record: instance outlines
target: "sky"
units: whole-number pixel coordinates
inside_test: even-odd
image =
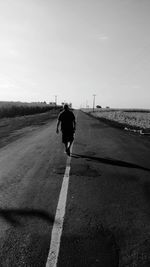
[[[66,102],[71,102],[75,108],[84,107],[87,105],[92,106],[93,102],[93,96],[95,93],[95,104],[103,107],[108,106],[114,108],[150,108],[150,0],[0,0],[0,101],[13,101],[34,102],[41,101],[54,102],[57,94],[57,103]]]

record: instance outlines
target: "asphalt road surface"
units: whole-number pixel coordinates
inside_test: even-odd
[[[77,116],[77,128],[69,165],[69,183],[62,233],[57,261],[57,267],[124,267],[129,266],[145,267],[150,266],[150,138],[118,129],[108,125],[79,111],[75,112]],[[56,118],[38,126],[22,128],[20,135],[0,146],[0,267],[41,267],[46,266],[52,235],[52,230],[56,222],[55,217],[57,206],[66,169],[67,158],[61,140],[61,134],[56,135]]]

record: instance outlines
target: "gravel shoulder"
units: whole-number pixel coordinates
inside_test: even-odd
[[[95,112],[83,110],[83,112],[84,112],[90,116],[96,118],[102,122],[103,122],[112,126],[112,127],[116,127],[121,129],[137,133],[143,135],[150,135],[150,112],[135,112],[125,111],[125,112],[120,110],[116,111],[108,111],[110,110],[104,111],[95,111]]]

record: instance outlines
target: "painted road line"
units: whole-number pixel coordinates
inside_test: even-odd
[[[70,165],[71,161],[71,157],[67,157],[66,167],[61,189],[58,203],[56,211],[55,220],[53,225],[51,237],[50,248],[46,264],[46,267],[56,267],[58,259],[60,246],[61,238],[63,228],[63,224],[65,215],[66,206],[68,187],[69,183]],[[77,121],[78,113],[79,112],[78,110],[76,117],[76,121]],[[73,145],[72,143],[71,151],[70,151],[72,154]]]
[[[66,205],[68,188],[69,181],[70,167],[71,157],[67,157],[67,160],[65,172],[63,180],[60,194],[56,212],[55,219],[52,231],[51,239],[50,248],[47,260],[46,267],[56,267],[57,265],[58,258],[60,246],[61,237],[63,228],[63,225],[65,214]],[[72,150],[71,148],[71,152],[72,154]]]

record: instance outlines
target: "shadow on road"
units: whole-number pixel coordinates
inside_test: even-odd
[[[143,186],[144,194],[146,199],[150,204],[150,182],[149,181],[145,181],[147,182],[144,182]]]
[[[147,171],[150,171],[150,169],[136,164],[123,161],[110,158],[93,157],[93,156],[84,155],[72,153],[71,156],[71,157],[79,159],[81,158],[86,159],[90,161],[93,161],[106,164],[118,166],[120,167],[135,168]]]
[[[26,209],[4,209],[0,208],[0,216],[4,218],[6,221],[14,226],[21,226],[21,222],[20,219],[23,218],[37,218],[42,219],[48,223],[53,224],[54,220],[54,217],[51,215],[50,215],[44,211],[40,210]]]
[[[111,232],[109,231],[97,229],[91,228],[93,229],[88,229],[84,232],[82,232],[78,235],[63,235],[61,241],[60,256],[61,262],[60,266],[84,267],[82,266],[87,267],[92,266],[97,267],[101,266],[102,267],[118,267],[119,265],[119,253],[120,251],[115,239],[115,238]],[[59,263],[58,261],[58,265],[59,267]]]

